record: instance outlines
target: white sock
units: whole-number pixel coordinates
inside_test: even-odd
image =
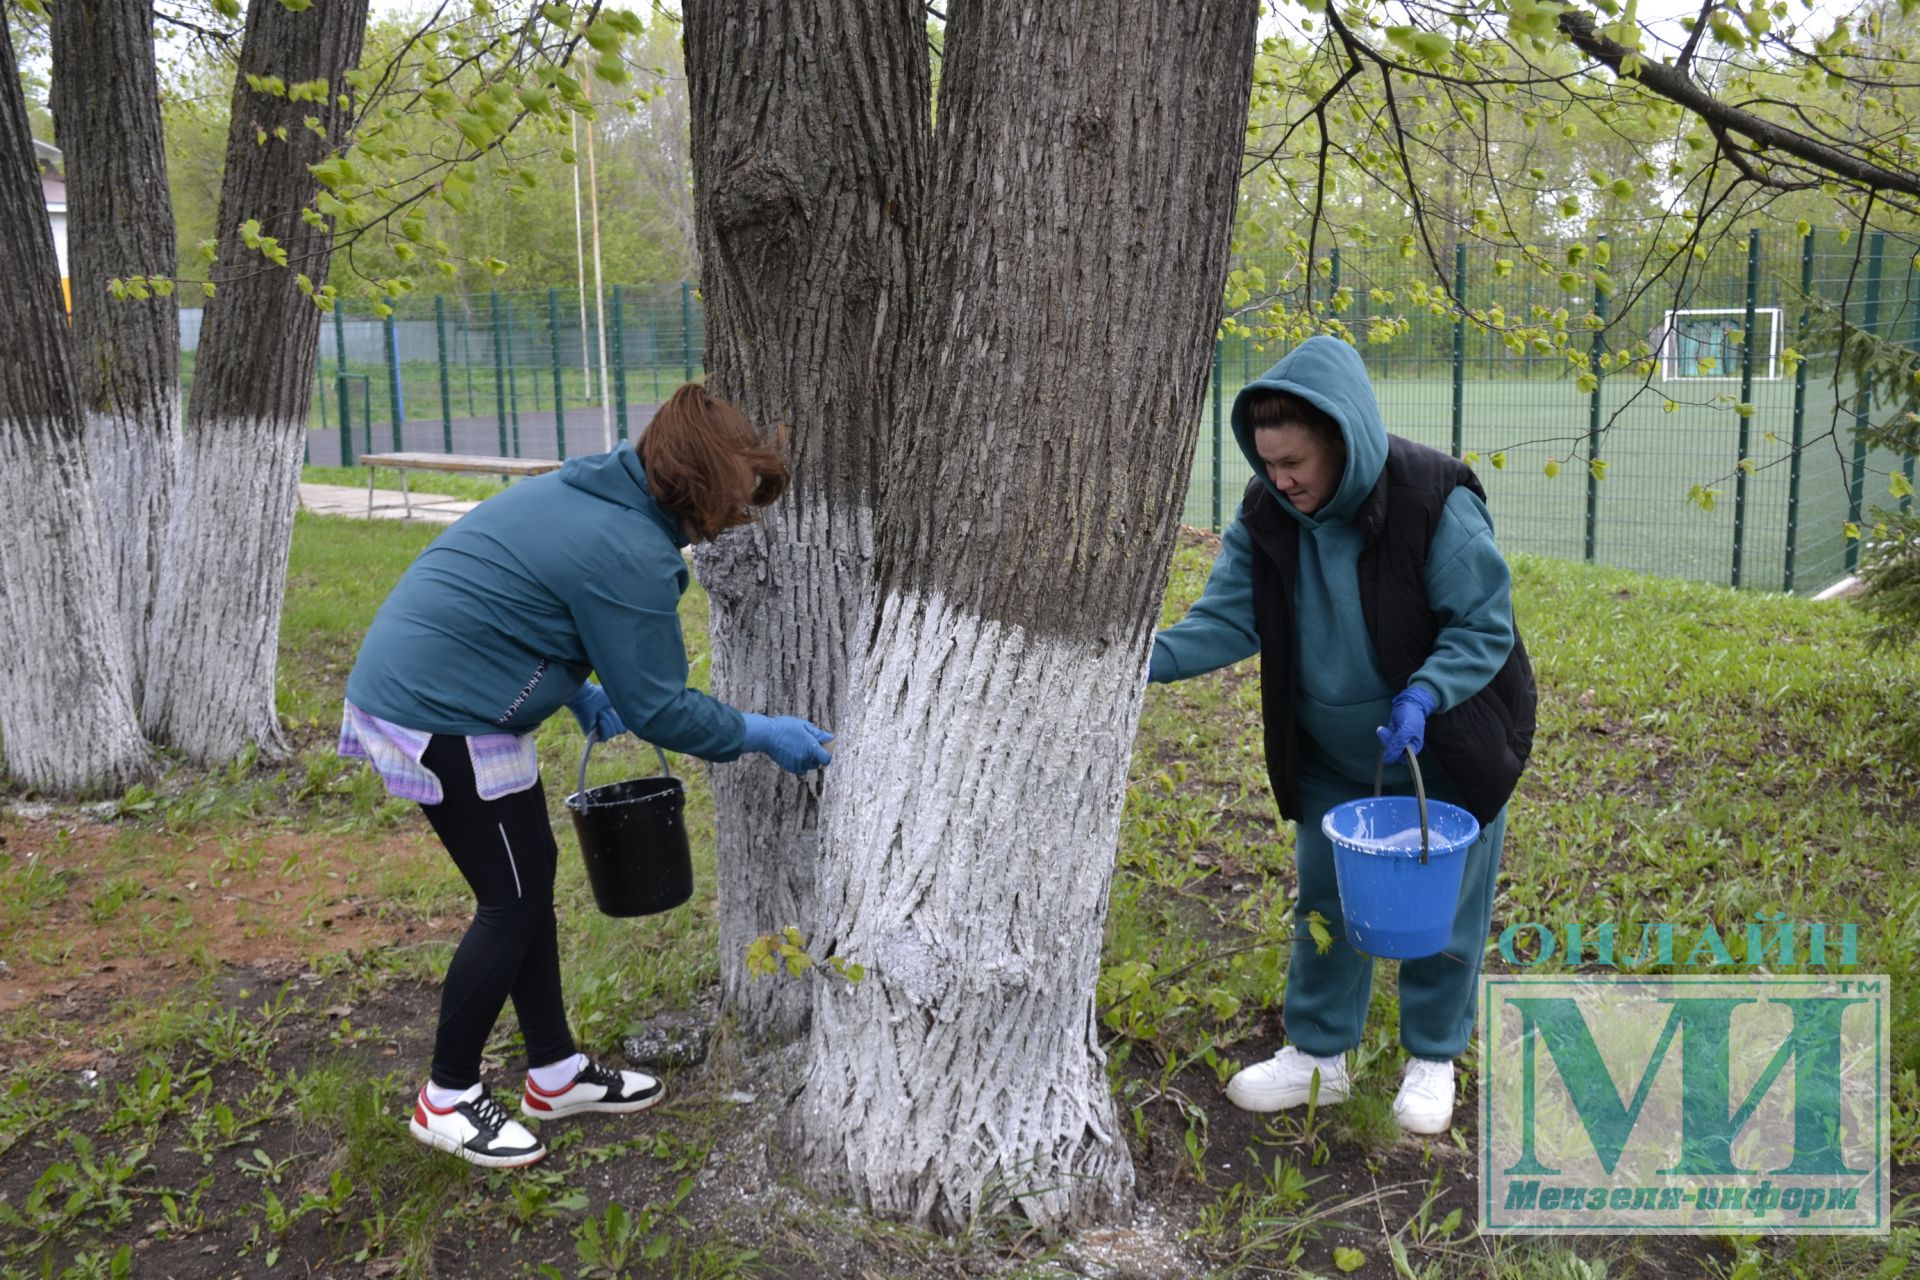
[[[542,1090],[553,1092],[568,1086],[589,1061],[584,1053],[576,1053],[569,1057],[548,1065],[529,1068],[528,1077]]]
[[[477,1084],[463,1090],[457,1090],[440,1086],[429,1081],[425,1088],[426,1101],[436,1109],[445,1110],[461,1102],[472,1101],[479,1096],[481,1085]]]

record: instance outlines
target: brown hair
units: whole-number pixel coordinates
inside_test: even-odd
[[[651,493],[661,506],[679,519],[693,541],[710,540],[725,530],[753,522],[757,510],[777,501],[786,490],[789,476],[784,454],[786,435],[782,428],[770,444],[735,405],[710,395],[697,383],[687,383],[673,393],[644,429],[636,443]]]
[[[1258,389],[1248,395],[1243,408],[1243,419],[1249,431],[1297,426],[1308,432],[1321,442],[1344,467],[1347,456],[1346,440],[1339,423],[1330,415],[1302,397],[1278,390]]]

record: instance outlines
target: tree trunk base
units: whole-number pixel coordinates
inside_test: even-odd
[[[1126,1213],[1134,1171],[1110,1100],[1093,999],[1133,735],[1144,687],[1138,644],[1036,637],[926,599],[895,598],[883,610],[851,683],[867,692],[854,706],[825,805],[825,831],[837,857],[823,868],[817,955],[859,963],[868,971],[857,985],[823,972],[816,988],[809,1074],[791,1124],[804,1168],[873,1212],[941,1230],[958,1230],[986,1214],[1016,1210],[1048,1234]]]
[[[275,713],[275,685],[280,609],[297,500],[301,448],[297,424],[277,421],[236,421],[217,427],[206,423],[189,432],[183,446],[165,552],[167,568],[154,613],[155,622],[143,716],[148,733],[201,766],[231,762],[250,746],[270,761],[291,754]]]
[[[129,698],[123,645],[111,613],[98,606],[109,592],[87,456],[78,444],[51,437],[35,448],[28,443],[36,433],[19,423],[0,423],[0,563],[6,586],[0,600],[7,644],[33,656],[30,664],[18,653],[0,654],[0,698],[4,698],[4,757],[7,773],[19,784],[54,795],[117,794],[152,774],[153,762]]]

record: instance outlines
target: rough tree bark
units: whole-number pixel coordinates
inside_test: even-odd
[[[0,584],[0,641],[9,656],[0,663],[0,723],[7,773],[26,786],[55,793],[118,792],[150,771],[151,759],[135,715],[96,516],[94,482],[85,444],[53,242],[45,210],[11,35],[0,23],[0,262],[0,388]]]
[[[151,0],[61,0],[52,7],[52,110],[67,166],[74,363],[95,479],[101,531],[136,707],[142,698],[148,636],[180,435],[178,305],[173,295],[115,301],[106,286],[112,278],[176,276],[176,251],[154,51]]]
[[[785,424],[791,432],[793,488],[764,521],[698,550],[698,574],[710,597],[715,694],[750,709],[804,715],[824,725],[839,725],[847,705],[846,662],[856,609],[870,582],[874,514],[897,383],[903,373],[911,254],[908,213],[921,207],[929,128],[924,12],[917,0],[763,3],[711,0],[687,6],[685,34],[693,118],[693,161],[707,328],[708,385],[764,424]],[[742,959],[751,939],[793,925],[811,933],[815,868],[820,860],[816,781],[795,780],[764,760],[714,770],[720,886],[720,952],[725,1002],[749,1035],[785,1039],[804,1031],[810,999],[805,983],[751,980]]]
[[[1009,1202],[1046,1230],[1067,1227],[1125,1207],[1133,1171],[1108,1093],[1093,1002],[1106,902],[1150,636],[1169,561],[1219,315],[1255,31],[1252,0],[965,2],[950,5],[922,253],[913,284],[915,338],[876,536],[876,589],[853,630],[852,697],[822,810],[825,845],[812,950],[866,965],[866,981],[818,983],[802,1094],[788,1115],[807,1176],[875,1211],[951,1229]]]
[[[317,288],[326,280],[331,244],[329,231],[301,220],[320,188],[307,167],[325,158],[350,120],[343,75],[360,60],[368,0],[320,0],[298,13],[270,0],[250,5],[236,78],[218,217],[217,294],[205,308],[163,565],[143,714],[148,732],[199,763],[230,761],[252,744],[270,758],[286,750],[275,712],[275,671],[280,613],[321,318],[313,302],[296,287],[295,272],[305,273]],[[250,87],[249,76],[274,77],[286,85],[325,80],[322,101],[297,101]],[[274,267],[243,243],[242,226],[250,220],[288,252],[289,268]],[[315,116],[322,137],[304,123]]]

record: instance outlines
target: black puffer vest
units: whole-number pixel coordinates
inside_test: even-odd
[[[1429,547],[1452,490],[1462,484],[1484,501],[1486,495],[1470,468],[1446,454],[1390,434],[1385,468],[1354,520],[1365,538],[1357,567],[1364,616],[1380,670],[1391,688],[1401,690],[1431,655],[1441,627],[1428,602],[1425,575]],[[1247,488],[1240,517],[1258,553],[1253,556],[1253,598],[1257,632],[1261,640],[1262,697],[1269,778],[1282,815],[1296,821],[1302,814],[1297,778],[1301,741],[1294,714],[1298,677],[1293,644],[1300,527],[1258,475]],[[1461,705],[1428,718],[1422,759],[1435,761],[1458,790],[1466,807],[1484,826],[1509,800],[1531,752],[1537,697],[1532,669],[1516,625],[1514,646],[1505,664],[1484,689]]]

